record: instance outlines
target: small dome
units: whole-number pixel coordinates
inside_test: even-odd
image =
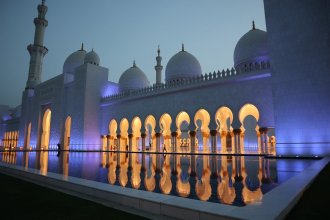
[[[136,66],[135,62],[134,62],[132,67],[131,67],[125,71],[124,72],[121,76],[119,80],[119,91],[122,92],[128,91],[135,90],[147,87],[150,85],[148,80],[145,74],[140,68]]]
[[[257,29],[255,29],[254,24],[252,29],[242,36],[236,45],[234,53],[234,65],[236,69],[246,64],[254,63],[257,62],[268,61],[269,59],[269,53],[267,41],[267,32]]]
[[[84,65],[85,54],[86,56],[86,51],[82,49],[75,52],[69,55],[65,61],[63,67],[63,73],[73,73],[76,67],[81,66],[83,63]]]
[[[179,52],[172,57],[168,62],[166,66],[165,73],[165,81],[168,82],[181,79],[194,78],[198,76],[202,75],[202,70],[199,61],[191,54],[184,50],[184,48],[182,45],[182,51]]]
[[[94,52],[92,48],[92,51],[88,52],[85,57],[84,62],[85,63],[89,63],[95,65],[97,65],[98,66],[100,62],[100,59],[98,55],[96,55],[98,54]]]

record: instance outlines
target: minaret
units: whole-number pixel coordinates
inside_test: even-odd
[[[158,56],[156,57],[157,65],[155,66],[156,74],[156,85],[160,85],[162,82],[162,72],[163,66],[161,64],[162,57],[160,55],[160,50],[158,45],[158,51],[157,49]]]
[[[48,49],[47,48],[43,46],[44,36],[44,31],[48,24],[48,22],[45,18],[46,13],[48,8],[45,4],[45,0],[42,0],[42,3],[38,5],[38,16],[34,20],[35,27],[34,44],[32,44],[28,45],[27,50],[29,51],[30,55],[29,73],[28,78],[26,85],[26,89],[32,89],[41,82],[41,78],[42,68],[43,57],[45,56],[48,51]]]

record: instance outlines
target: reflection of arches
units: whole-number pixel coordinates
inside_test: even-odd
[[[137,151],[139,146],[139,142],[141,135],[141,131],[142,123],[139,117],[134,117],[131,125],[133,137],[132,138],[132,149],[133,151]]]
[[[170,157],[165,157],[163,166],[162,171],[161,177],[159,183],[160,188],[163,194],[170,194],[170,193],[172,189],[171,173],[170,160],[169,162]]]
[[[257,123],[259,119],[259,112],[256,106],[255,106],[251,104],[246,104],[240,109],[239,114],[239,118],[241,125],[240,130],[241,128],[241,136],[245,139],[240,143],[244,143],[244,147],[248,142],[248,146],[258,146],[259,128],[258,124]]]
[[[43,149],[48,150],[49,146],[50,131],[51,115],[51,110],[49,109],[47,109],[44,114],[42,122],[42,130],[40,146]]]
[[[64,140],[64,150],[69,150],[70,142],[71,126],[71,118],[69,115],[66,119],[65,124]]]
[[[119,148],[121,150],[129,150],[127,149],[126,149],[128,145],[128,140],[127,142],[128,136],[128,131],[129,123],[127,119],[125,118],[123,118],[120,123],[120,136],[121,134]]]
[[[187,148],[187,147],[191,148],[190,147],[185,140],[189,140],[188,127],[190,123],[190,118],[187,112],[182,111],[177,115],[176,119],[177,133],[177,140],[178,146],[184,146]],[[178,147],[178,150],[179,152],[183,150],[182,148]],[[190,150],[191,149],[186,149],[187,152],[190,152]]]
[[[209,150],[209,141],[210,131],[208,125],[209,127],[210,120],[210,116],[208,112],[204,109],[201,109],[197,111],[194,118],[194,122],[196,127],[201,134],[202,138],[203,147],[203,151],[206,152]],[[200,121],[201,123],[202,124],[198,125],[197,121]]]
[[[160,126],[162,135],[163,135],[163,138],[167,153],[171,151],[171,126],[172,120],[171,116],[167,113],[164,113],[161,117],[159,121]]]
[[[109,145],[110,149],[108,150],[114,150],[114,146],[116,145],[115,140],[117,137],[117,121],[114,119],[112,119],[109,124],[109,133],[110,137],[109,141],[110,141]]]
[[[233,114],[231,110],[227,107],[225,106],[221,106],[217,111],[215,115],[215,120],[217,124],[217,129],[220,135],[221,145],[221,152],[224,153],[228,150],[227,149],[231,151],[231,147],[233,144],[233,140],[232,142],[233,136],[233,132],[232,134],[233,129],[231,125],[233,121]]]

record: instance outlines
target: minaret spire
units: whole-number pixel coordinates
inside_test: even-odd
[[[160,55],[160,48],[158,44],[157,56],[158,55],[156,58],[157,64],[155,67],[156,73],[156,85],[160,85],[162,82],[162,72],[163,66],[161,64],[162,57]]]
[[[43,57],[47,54],[48,50],[43,44],[44,38],[44,31],[48,24],[48,22],[45,17],[45,16],[47,12],[48,8],[45,4],[44,0],[38,5],[37,9],[38,11],[38,15],[34,20],[35,28],[34,43],[29,45],[28,44],[27,50],[29,51],[30,55],[30,62],[28,79],[26,85],[26,89],[32,89],[41,82],[41,78],[42,68]]]

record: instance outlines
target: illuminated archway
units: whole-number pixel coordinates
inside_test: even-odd
[[[120,123],[120,135],[121,135],[120,139],[119,143],[120,141],[119,148],[121,150],[128,150],[128,131],[129,123],[127,119],[125,118],[123,118]]]
[[[183,111],[179,113],[176,118],[177,134],[177,140],[178,146],[177,151],[180,152],[184,151],[189,152],[190,152],[190,145],[189,132],[188,128],[190,123],[190,118],[187,112]]]
[[[116,144],[117,134],[117,121],[114,119],[112,119],[109,124],[109,133],[110,137],[109,142],[109,150],[114,150],[117,148],[115,147],[117,143]]]
[[[231,149],[233,144],[233,129],[231,125],[232,125],[233,119],[233,114],[230,108],[229,108],[225,106],[221,106],[217,111],[215,115],[215,120],[217,124],[217,128],[219,135],[220,133],[221,147],[221,153],[225,153],[232,150]]]
[[[171,126],[172,120],[171,116],[167,113],[164,113],[161,117],[159,121],[160,126],[162,135],[163,137],[164,144],[167,152],[171,152],[172,151],[171,146]]]
[[[208,112],[204,109],[199,109],[196,113],[194,118],[194,122],[197,129],[197,135],[198,137],[201,136],[203,151],[204,152],[208,152],[209,150],[209,142],[210,130],[208,126],[209,126],[210,122],[210,116]],[[199,121],[200,121],[200,123],[196,123]]]
[[[42,122],[42,129],[41,140],[40,145],[41,149],[48,150],[49,146],[50,132],[51,114],[51,110],[49,109],[47,109],[44,114]]]
[[[259,127],[257,123],[259,119],[259,112],[256,106],[255,106],[251,104],[246,104],[240,109],[239,114],[239,118],[241,125],[240,129],[241,129],[242,144],[243,142],[245,146],[254,148],[258,147],[258,139],[260,134],[259,129]]]
[[[132,140],[132,149],[133,151],[137,151],[140,145],[139,142],[141,135],[141,131],[142,123],[139,117],[134,117],[131,124],[132,131],[133,135]]]
[[[144,122],[146,133],[146,141],[147,139],[146,145],[147,145],[149,150],[151,151],[155,151],[156,141],[155,130],[156,124],[156,120],[154,116],[152,115],[148,115],[145,120],[145,124]]]
[[[66,119],[65,124],[64,140],[64,150],[69,150],[70,143],[71,127],[71,118],[69,115]]]
[[[30,122],[27,127],[27,129],[25,139],[25,143],[24,145],[25,149],[30,149],[30,145],[31,131],[31,122]]]

